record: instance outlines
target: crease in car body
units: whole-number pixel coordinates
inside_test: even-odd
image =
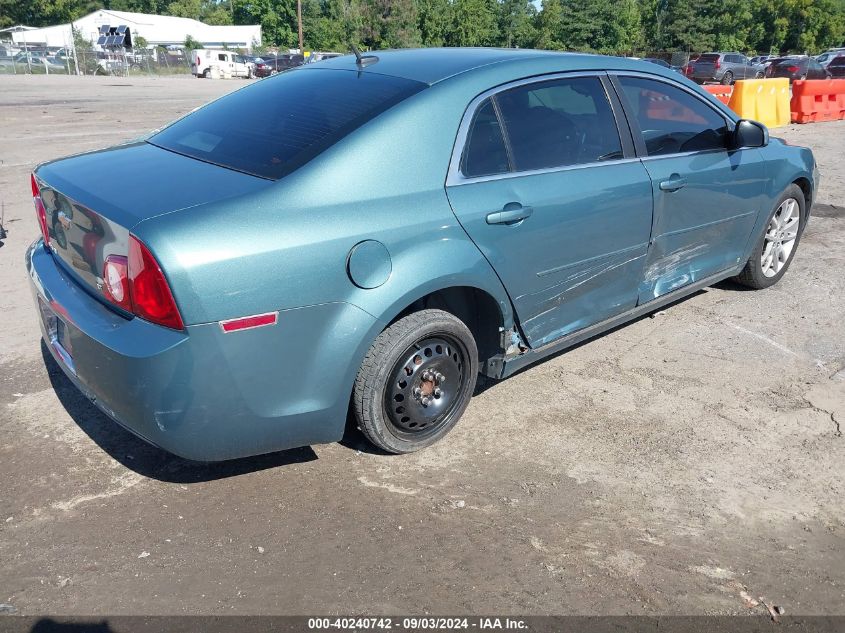
[[[676,73],[632,60],[529,51],[430,49],[380,52],[378,63],[360,69],[351,56],[326,61],[320,68],[294,70],[237,91],[163,129],[154,144],[133,145],[40,166],[36,173],[46,198],[54,187],[93,213],[74,212],[64,246],[50,243],[50,226],[26,254],[34,294],[71,315],[74,382],[110,416],[142,438],[186,458],[214,461],[341,439],[350,405],[363,435],[387,452],[404,453],[425,448],[449,432],[468,406],[478,372],[498,378],[710,283],[749,270],[744,282],[764,288],[782,276],[760,278],[754,249],[765,219],[783,195],[796,196],[787,174],[817,185],[811,154],[802,148],[767,147],[763,127],[746,126],[747,149],[679,152],[670,149],[730,136],[737,118]],[[222,116],[239,103],[279,90],[273,107],[292,108],[276,129],[259,138]],[[308,157],[285,166],[261,161],[283,155],[271,146],[242,157],[236,147],[282,142],[296,131]],[[101,275],[103,260],[128,248],[144,256],[146,269],[130,263],[128,280]],[[224,332],[220,322],[278,311],[277,325]],[[304,108],[293,97],[295,85],[328,86],[327,96]],[[335,121],[350,121],[350,107],[373,111],[324,147]],[[475,177],[454,177],[453,166],[475,139],[483,144],[471,152]],[[204,131],[210,124],[225,146],[191,144],[192,126]],[[496,95],[474,134],[472,103],[492,90]],[[372,103],[371,84],[398,100],[385,110]],[[127,311],[112,303],[124,280],[131,293]],[[178,322],[159,320],[156,299],[177,312]],[[617,74],[629,97],[620,98],[609,89],[608,76]],[[118,180],[140,168],[128,194],[105,175]],[[161,293],[153,296],[134,275],[141,269]],[[91,271],[77,271],[60,259],[75,254]],[[776,184],[765,175],[766,160],[779,162]],[[85,239],[99,220],[103,236]],[[695,116],[661,118],[688,108]],[[673,107],[651,98],[663,90]],[[443,163],[452,158],[444,186]]]

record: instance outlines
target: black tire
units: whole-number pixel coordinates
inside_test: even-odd
[[[755,76],[755,78],[760,79],[764,78],[765,75],[764,74],[762,71],[758,71]]]
[[[733,82],[733,73],[730,71],[726,71],[723,76],[720,82],[723,85],[731,85]]]
[[[208,68],[204,70],[201,76],[201,77],[205,79],[209,79],[211,76],[211,70],[212,69]]]
[[[766,222],[749,259],[742,271],[734,280],[739,283],[753,289],[761,289],[769,287],[778,282],[786,272],[797,251],[806,221],[806,203],[803,191],[793,182],[781,195],[776,202],[773,209],[768,215]],[[765,243],[765,236],[773,217],[781,204],[791,198],[797,201],[799,209],[799,223],[797,235],[790,254],[779,271],[774,276],[766,276],[763,271],[763,265],[761,260]]]
[[[354,411],[360,430],[373,444],[387,452],[398,454],[414,452],[435,443],[455,426],[469,404],[478,376],[478,352],[474,338],[466,325],[450,313],[435,309],[425,309],[399,319],[378,336],[368,352],[356,377],[353,394]]]

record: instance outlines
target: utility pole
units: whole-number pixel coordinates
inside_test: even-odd
[[[75,32],[73,22],[71,22],[71,40],[72,52],[74,61],[75,71],[77,76],[81,74],[79,69],[77,52],[75,38]]]
[[[302,21],[302,11],[301,0],[297,0],[297,10],[298,32],[298,42],[299,46],[300,54],[304,54],[303,30]]]

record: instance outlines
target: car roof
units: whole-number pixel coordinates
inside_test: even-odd
[[[324,60],[310,66],[309,70],[336,69],[368,72],[405,78],[431,85],[455,76],[495,65],[521,64],[522,68],[536,66],[538,73],[549,72],[549,64],[553,63],[555,72],[579,70],[642,70],[644,66],[664,70],[661,66],[638,60],[608,56],[527,49],[477,48],[425,48],[376,51],[363,53],[363,57],[373,56],[378,58],[377,62],[369,63],[362,68],[357,65],[355,57],[351,54]]]

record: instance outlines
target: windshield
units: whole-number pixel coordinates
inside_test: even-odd
[[[187,156],[268,179],[278,179],[298,168],[351,132],[394,105],[426,87],[423,83],[391,76],[342,70],[317,69],[291,71],[258,82],[224,97],[177,121],[148,140],[153,145]]]

